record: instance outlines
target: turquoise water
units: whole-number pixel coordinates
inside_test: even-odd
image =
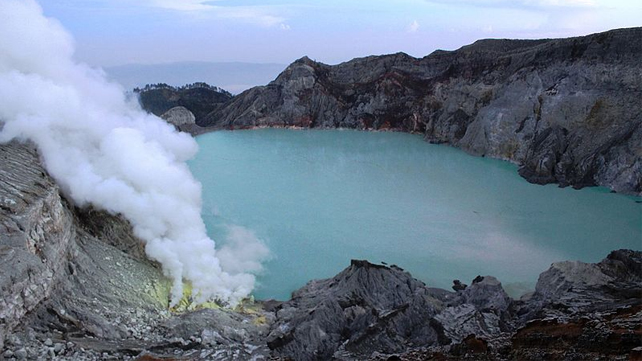
[[[452,147],[429,144],[417,136],[403,133],[378,133],[336,130],[305,130],[264,129],[248,131],[221,131],[198,136],[200,151],[189,167],[203,184],[203,216],[213,239],[222,244],[231,228],[239,226],[251,231],[267,244],[272,253],[254,293],[258,299],[288,299],[291,292],[312,279],[331,277],[346,267],[353,258],[398,265],[431,286],[449,289],[454,278],[469,284],[476,275],[495,275],[514,296],[533,287],[539,274],[557,260],[599,261],[615,248],[642,249],[642,205],[637,198],[613,194],[603,188],[577,190],[530,184],[518,176],[516,166],[506,162],[470,156]]]

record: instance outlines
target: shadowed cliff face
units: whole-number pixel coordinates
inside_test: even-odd
[[[619,192],[638,194],[642,193],[642,64],[639,60],[642,55],[642,27],[610,31],[578,38],[545,40],[482,40],[452,52],[438,51],[418,60],[403,53],[362,58],[333,66],[322,64],[305,57],[296,61],[267,86],[253,88],[233,98],[204,117],[197,117],[197,125],[214,129],[240,129],[264,126],[319,128],[342,127],[369,130],[394,130],[423,134],[427,141],[452,144],[472,154],[503,159],[519,164],[521,176],[534,183],[555,183],[577,187],[605,185]]]

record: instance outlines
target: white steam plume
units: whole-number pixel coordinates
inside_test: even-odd
[[[73,38],[54,20],[44,17],[38,4],[32,0],[0,0],[0,121],[4,122],[0,141],[5,142],[15,138],[32,140],[37,145],[47,169],[60,185],[65,194],[80,206],[91,204],[110,212],[123,214],[133,225],[135,234],[146,241],[146,251],[149,257],[160,262],[166,275],[173,280],[172,303],[178,302],[182,296],[182,280],[190,281],[197,295],[197,301],[216,299],[234,304],[251,292],[255,281],[254,276],[246,271],[256,271],[258,262],[242,259],[251,269],[241,267],[232,260],[225,262],[232,265],[225,269],[216,254],[214,243],[207,235],[201,216],[201,186],[193,177],[185,163],[198,150],[195,141],[188,135],[176,132],[173,127],[156,117],[143,112],[138,105],[127,100],[121,87],[106,81],[102,73],[73,61]],[[260,249],[249,252],[263,258],[266,253],[264,245],[245,243],[246,249]]]

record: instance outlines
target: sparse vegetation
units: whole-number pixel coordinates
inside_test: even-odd
[[[137,87],[132,90],[136,93],[146,92],[154,90],[160,90],[165,89],[173,91],[180,91],[194,89],[207,89],[212,90],[225,95],[232,97],[232,94],[226,90],[217,86],[213,86],[208,84],[204,82],[197,82],[177,87],[169,85],[165,83],[149,84],[145,85],[143,88]]]

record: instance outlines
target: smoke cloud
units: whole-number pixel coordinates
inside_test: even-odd
[[[74,44],[72,38],[57,21],[44,17],[40,7],[34,0],[0,0],[0,119],[4,124],[0,137],[1,142],[17,139],[33,141],[38,147],[45,166],[67,197],[80,206],[90,204],[113,213],[122,213],[133,225],[135,234],[146,242],[146,251],[149,257],[160,262],[166,275],[173,280],[172,303],[177,303],[182,296],[182,280],[191,282],[198,302],[215,299],[233,304],[250,294],[256,279],[250,272],[260,271],[260,258],[266,257],[267,249],[254,237],[246,237],[224,250],[225,262],[221,262],[212,240],[208,237],[201,216],[201,185],[193,178],[185,162],[197,152],[196,142],[187,134],[179,133],[159,118],[142,111],[137,103],[128,100],[120,86],[106,81],[102,72],[73,61]]]
[[[221,247],[218,254],[223,268],[230,272],[261,272],[263,268],[260,261],[265,260],[270,256],[268,248],[263,243],[255,234],[254,232],[246,228],[236,225],[231,225],[227,227],[228,233],[226,239],[227,242]]]

